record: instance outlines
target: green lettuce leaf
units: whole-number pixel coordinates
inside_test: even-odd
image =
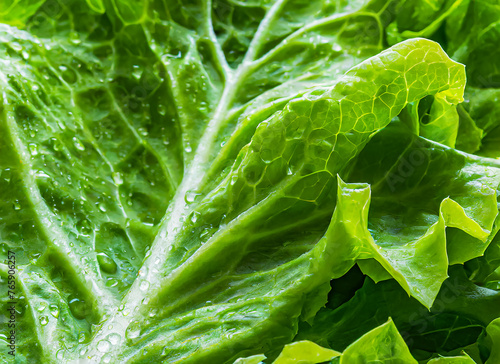
[[[315,364],[328,361],[333,359],[330,363],[350,364],[379,363],[419,363],[411,355],[405,342],[391,319],[368,332],[350,345],[341,353],[319,346],[313,342],[309,341],[298,341],[285,346],[279,357],[272,364],[291,364],[295,363],[310,364]],[[457,364],[476,363],[466,354],[462,356],[448,357],[439,357],[431,359],[428,363],[455,363]],[[262,356],[238,359],[235,363],[252,363]]]
[[[459,265],[450,267],[450,276],[443,285],[430,310],[408,295],[394,279],[375,283],[369,277],[351,299],[336,307],[327,307],[319,311],[312,324],[301,323],[299,332],[295,340],[310,340],[324,346],[341,351],[366,332],[371,330],[384,323],[391,317],[415,358],[426,361],[436,353],[443,355],[457,355],[469,345],[474,344],[487,326],[500,315],[500,295],[497,291],[477,286],[469,280]],[[335,281],[332,285],[334,289],[340,284]]]
[[[465,54],[464,49],[489,50],[486,40],[476,40],[450,25],[445,34],[460,34],[463,41],[441,42],[457,60],[470,63],[467,72],[475,89],[468,87],[469,105],[462,105],[466,79],[465,66],[449,58],[439,43],[420,37],[438,34],[467,2],[453,1],[422,4],[375,0],[346,1],[298,0],[254,1],[12,0],[0,4],[0,300],[3,313],[12,308],[16,319],[15,360],[20,363],[100,362],[253,363],[263,360],[331,360],[336,354],[313,343],[292,343],[302,325],[329,325],[321,316],[334,293],[330,281],[343,278],[356,264],[375,281],[389,280],[417,307],[433,308],[451,264],[466,263],[470,279],[486,278],[490,288],[495,280],[500,168],[495,154],[496,122],[488,111],[495,99],[495,68]],[[392,321],[387,321],[390,315],[376,325],[350,335],[339,361],[353,363],[369,360],[415,362]],[[488,311],[470,318],[474,339],[496,314]],[[474,33],[491,20],[477,15],[457,24]],[[0,328],[3,349],[13,339],[7,324]],[[483,86],[477,84],[483,68],[493,81]],[[469,144],[474,156],[452,148]],[[468,141],[465,130],[478,130],[476,137]],[[8,362],[13,356],[1,350],[0,360]],[[439,329],[454,331],[452,321]],[[461,114],[469,116],[466,129]],[[348,297],[360,287],[350,287]],[[408,19],[414,10],[418,19]]]
[[[491,351],[488,359],[485,364],[491,364],[497,362],[500,358],[500,320],[497,319],[492,322],[488,326],[486,330],[487,334],[485,341],[486,341]]]

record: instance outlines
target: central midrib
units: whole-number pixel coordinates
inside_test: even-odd
[[[189,191],[196,191],[206,177],[210,160],[215,142],[231,105],[240,86],[252,68],[253,61],[261,45],[261,40],[277,15],[287,0],[281,0],[276,2],[266,15],[249,47],[244,59],[237,69],[229,75],[218,105],[197,146],[194,157],[177,189],[173,201],[162,220],[157,234],[136,279],[123,299],[122,310],[113,312],[109,318],[102,322],[101,329],[97,332],[88,346],[91,351],[85,355],[96,360],[106,354],[96,350],[98,341],[104,340],[108,333],[106,329],[112,322],[117,327],[112,331],[119,334],[122,338],[121,344],[112,346],[114,354],[118,351],[125,341],[125,331],[132,317],[122,315],[123,310],[128,310],[133,313],[129,316],[134,316],[134,309],[140,305],[144,295],[140,287],[141,283],[148,282],[148,297],[155,297],[161,287],[161,267],[169,252],[169,248],[175,243],[176,233],[181,231],[183,223],[183,216],[189,215],[190,209],[185,197]],[[156,272],[153,268],[159,268]]]
[[[221,127],[224,125],[225,117],[240,85],[248,72],[250,63],[244,62],[240,66],[226,84],[218,106],[198,145],[193,159],[177,190],[170,208],[160,223],[160,227],[148,255],[139,271],[139,276],[134,282],[122,301],[127,309],[132,312],[141,302],[144,297],[144,293],[139,287],[145,280],[149,286],[147,293],[147,297],[154,297],[161,286],[161,277],[162,265],[166,260],[170,248],[175,242],[177,233],[181,231],[185,217],[189,214],[190,208],[184,196],[190,191],[195,191],[205,179],[213,148]],[[99,341],[105,339],[108,333],[106,329],[111,322],[120,324],[116,325],[121,331],[125,330],[131,317],[123,315],[121,311],[116,311],[102,324],[100,332],[98,331],[89,345],[94,355],[92,356],[95,360],[105,354],[95,350]],[[121,332],[120,335],[125,342],[125,332]],[[114,349],[115,353],[120,346],[116,345]]]

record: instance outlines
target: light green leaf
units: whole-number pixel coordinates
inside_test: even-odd
[[[89,7],[93,10],[99,13],[103,13],[105,12],[105,8],[104,4],[102,0],[86,0]]]
[[[485,364],[493,364],[499,361],[500,359],[500,319],[496,319],[488,325],[487,330],[486,328],[487,335],[486,339],[490,346],[491,351],[488,359]]]
[[[286,345],[281,353],[273,363],[274,364],[291,364],[295,363],[299,364],[315,364],[325,362],[341,355],[341,353],[329,349],[323,348],[312,342],[308,341],[299,341]]]
[[[0,23],[7,24],[19,27],[24,27],[28,19],[36,13],[39,8],[43,6],[46,0],[6,0],[1,2],[0,3]],[[47,7],[51,6],[47,0]]]
[[[384,323],[391,317],[406,341],[413,355],[420,361],[428,360],[435,353],[455,355],[476,342],[486,326],[500,314],[500,293],[494,290],[478,286],[469,281],[461,266],[457,265],[450,267],[449,277],[444,283],[430,311],[416,300],[408,295],[394,279],[375,284],[371,279],[367,278],[361,288],[357,290],[352,298],[345,303],[337,307],[328,306],[319,311],[312,325],[305,323],[300,324],[299,332],[295,340],[310,340],[327,347],[343,350],[365,333]],[[337,281],[352,282],[352,276],[333,281],[332,287],[338,289]],[[340,294],[332,291],[332,298]]]
[[[431,359],[428,363],[431,364],[444,364],[448,363],[455,364],[475,364],[476,362],[470,358],[466,353],[464,356],[446,357],[439,356],[441,357]]]
[[[410,353],[404,341],[393,322],[390,319],[388,322],[378,327],[367,333],[346,348],[341,357],[340,364],[361,364],[373,362],[403,364],[417,363]]]
[[[234,364],[258,364],[267,358],[266,357],[265,355],[255,355],[250,357],[244,358],[240,358],[235,361]]]

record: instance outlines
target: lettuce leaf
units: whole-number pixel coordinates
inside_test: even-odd
[[[0,217],[2,310],[15,318],[14,334],[6,323],[0,329],[0,360],[24,363],[99,362],[233,363],[280,362],[415,362],[413,348],[399,332],[399,318],[390,312],[374,325],[361,326],[352,333],[324,333],[332,318],[325,310],[336,290],[330,285],[357,266],[378,284],[393,284],[416,308],[434,309],[454,264],[468,264],[463,280],[496,302],[491,290],[498,264],[497,244],[500,167],[496,153],[495,69],[464,53],[467,46],[483,49],[486,45],[472,37],[441,43],[429,39],[462,9],[467,2],[442,2],[436,15],[426,4],[374,0],[352,1],[248,1],[16,0],[0,4]],[[472,331],[458,347],[474,344],[480,332],[499,315],[486,303],[483,313],[464,319]],[[462,25],[474,33],[491,19],[475,16]],[[483,68],[493,80],[485,86],[477,83]],[[453,332],[455,322],[447,318],[440,330]],[[352,301],[367,288],[351,287]],[[425,358],[439,361],[439,346]],[[406,20],[416,6],[419,16],[415,22]],[[464,34],[451,24],[447,34]],[[348,298],[337,309],[352,307]],[[482,292],[473,282],[489,284]],[[464,130],[479,131],[471,139]],[[336,345],[325,349],[322,340]],[[467,145],[466,153],[454,148]]]

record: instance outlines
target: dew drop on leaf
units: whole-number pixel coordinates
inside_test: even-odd
[[[79,33],[75,32],[70,32],[69,34],[69,38],[70,42],[76,45],[80,44],[81,42],[80,36]]]
[[[37,306],[37,310],[40,312],[43,312],[46,308],[47,307],[47,303],[43,301],[42,301],[38,307]]]
[[[138,65],[133,65],[133,69],[132,74],[134,78],[139,79],[140,79],[141,75],[142,75],[142,71],[140,70],[140,66]]]
[[[87,339],[87,334],[85,332],[81,331],[79,334],[78,338],[78,342],[81,343],[85,342]]]
[[[113,180],[116,185],[120,185],[123,184],[123,180],[122,176],[120,172],[113,172],[112,175]]]
[[[80,151],[84,151],[85,150],[85,146],[82,143],[77,137],[73,137],[73,143],[76,149]]]
[[[157,108],[158,112],[160,115],[165,116],[166,114],[166,109],[165,105],[161,104],[159,104]]]
[[[138,322],[134,322],[127,328],[126,332],[126,336],[128,340],[134,339],[140,336],[141,331]]]
[[[110,347],[110,342],[106,340],[102,340],[98,343],[97,348],[100,352],[104,353],[108,351]]]
[[[97,260],[102,271],[112,274],[117,272],[117,265],[115,261],[105,253],[98,253],[97,256]]]
[[[114,287],[118,285],[118,280],[113,278],[111,278],[106,281],[106,286],[109,287]]]
[[[152,308],[154,309],[151,309],[148,315],[150,316],[148,317],[152,317],[156,316],[156,315],[158,311],[156,308]]]
[[[64,356],[64,352],[63,349],[59,349],[56,355],[56,357],[57,359],[62,360]]]
[[[11,42],[10,45],[10,47],[14,50],[18,52],[19,52],[24,48],[17,42]]]
[[[42,326],[46,326],[48,324],[49,320],[47,316],[41,316],[40,318],[39,316],[39,321]]]
[[[109,342],[113,345],[115,345],[119,344],[121,340],[121,336],[119,334],[113,333],[108,336],[108,338]]]
[[[195,192],[196,191],[187,191],[185,195],[185,201],[188,203],[193,203],[200,194]]]
[[[191,216],[191,221],[192,223],[196,223],[196,220],[197,222],[199,215],[200,217],[200,213],[196,211],[193,211],[192,215]]]
[[[38,146],[34,143],[29,143],[28,146],[29,153],[33,156],[39,155],[38,154]]]
[[[103,204],[102,202],[98,204],[98,207],[101,212],[107,212],[106,205],[105,207],[104,202]]]
[[[16,200],[13,205],[13,209],[16,210],[20,210],[21,208],[21,206],[18,200]]]
[[[140,290],[144,291],[148,289],[149,287],[149,282],[148,282],[144,280],[140,283],[139,289],[140,287]]]
[[[50,314],[55,318],[58,318],[59,314],[59,307],[57,305],[53,304],[49,305]]]
[[[10,168],[6,168],[2,171],[1,175],[2,179],[7,183],[10,183],[12,176],[12,172]]]
[[[84,319],[86,315],[87,311],[87,309],[85,301],[78,298],[70,298],[68,301],[70,310],[74,317],[78,319]]]

